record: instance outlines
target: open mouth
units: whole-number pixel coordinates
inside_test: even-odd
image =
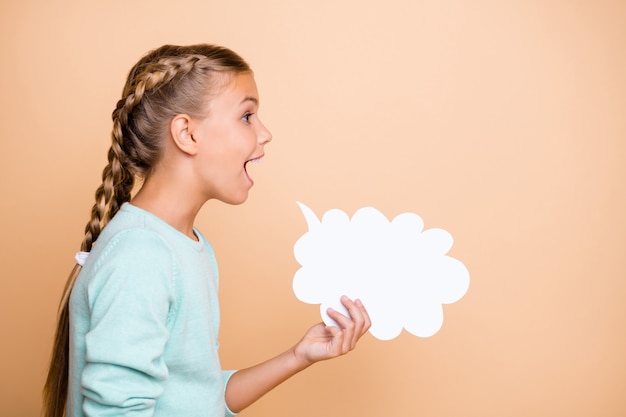
[[[258,156],[260,157],[253,158],[249,160],[247,160],[244,164],[244,170],[247,176],[251,183],[253,183],[253,181],[250,176],[248,172],[247,167],[248,163],[260,163],[262,160],[263,156]]]

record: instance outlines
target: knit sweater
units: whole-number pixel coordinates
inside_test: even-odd
[[[199,231],[194,229],[198,241],[191,239],[152,214],[126,203],[103,230],[77,279],[70,298],[70,355],[68,413],[70,417],[113,416],[221,417],[234,415],[227,407],[224,399],[225,385],[234,371],[222,371],[218,355],[219,306],[217,296],[218,278],[217,265],[212,248]]]

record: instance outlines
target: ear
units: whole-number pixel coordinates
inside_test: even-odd
[[[189,155],[196,155],[198,150],[197,147],[197,143],[191,133],[190,128],[191,118],[185,114],[180,114],[173,118],[170,124],[170,131],[174,144],[183,152]]]

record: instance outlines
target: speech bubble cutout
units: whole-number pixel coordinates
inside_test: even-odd
[[[423,230],[424,224],[420,216],[413,213],[402,213],[390,221],[380,212],[372,207],[361,208],[350,218],[345,212],[335,209],[327,211],[320,221],[311,209],[297,201],[310,229],[296,241],[293,253],[301,268],[296,271],[293,280],[293,289],[297,298],[305,303],[320,304],[320,311],[323,321],[328,325],[338,325],[325,313],[329,307],[348,315],[340,300],[342,295],[361,300],[369,313],[372,323],[369,333],[381,340],[391,340],[399,335],[403,328],[417,337],[430,337],[439,331],[443,323],[443,304],[454,303],[464,296],[469,287],[469,273],[463,263],[446,255],[453,245],[453,238],[446,230],[436,228]]]

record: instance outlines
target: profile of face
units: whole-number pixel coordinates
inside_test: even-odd
[[[228,76],[227,82],[210,101],[206,117],[190,122],[189,130],[197,146],[197,154],[195,159],[194,174],[199,179],[207,199],[214,198],[229,204],[241,204],[247,199],[249,190],[254,183],[248,172],[247,167],[250,162],[259,162],[264,155],[264,147],[272,138],[271,133],[262,123],[258,115],[260,100],[253,74],[245,72]]]

